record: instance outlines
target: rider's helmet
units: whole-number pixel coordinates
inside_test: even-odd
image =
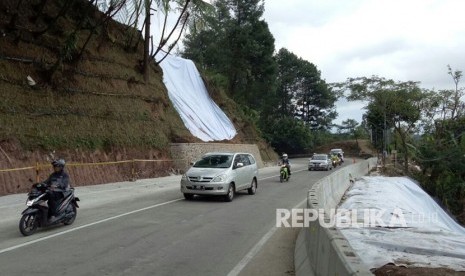
[[[283,153],[282,156],[283,159],[288,159],[288,155],[285,153]]]
[[[52,163],[51,163],[54,168],[56,168],[54,167],[62,169],[64,168],[66,163],[64,159],[56,159],[58,160],[53,160]]]

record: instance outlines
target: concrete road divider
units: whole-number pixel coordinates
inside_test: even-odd
[[[294,263],[297,276],[304,275],[372,275],[368,267],[363,264],[357,254],[352,248],[349,243],[342,234],[335,226],[327,227],[322,227],[321,219],[327,224],[330,222],[329,213],[331,209],[335,209],[341,200],[345,192],[355,180],[357,178],[368,174],[370,170],[376,166],[377,162],[377,158],[371,158],[342,168],[317,182],[308,192],[307,199],[307,208],[319,210],[324,210],[324,217],[310,222],[308,227],[302,228],[296,241]]]

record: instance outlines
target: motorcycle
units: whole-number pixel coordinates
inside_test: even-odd
[[[20,231],[24,236],[28,236],[34,234],[38,228],[61,224],[69,225],[73,223],[76,218],[79,198],[74,196],[74,188],[70,188],[70,190],[64,192],[64,198],[60,200],[57,209],[57,218],[53,221],[49,221],[49,208],[47,204],[49,186],[43,183],[37,183],[32,186],[32,190],[28,193],[28,197],[26,203],[27,207],[21,214],[22,216],[19,223],[19,227]]]
[[[342,161],[340,157],[336,156],[332,156],[331,159],[333,167],[334,168],[335,168],[339,165],[342,165]]]
[[[333,158],[332,163],[333,168],[336,168],[337,164],[338,166],[338,161],[334,159]]]
[[[280,173],[280,182],[282,183],[284,181],[289,181],[290,175],[289,177],[288,170],[287,166],[283,164],[282,166],[281,164]]]

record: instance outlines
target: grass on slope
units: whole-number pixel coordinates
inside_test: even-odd
[[[0,40],[0,91],[2,99],[0,103],[0,140],[16,140],[26,149],[52,149],[73,148],[91,149],[115,147],[162,148],[172,141],[197,141],[184,126],[179,116],[169,101],[166,90],[162,82],[162,73],[158,67],[152,66],[150,82],[144,85],[139,65],[142,55],[142,47],[135,52],[126,52],[124,42],[128,34],[128,28],[116,22],[112,22],[105,28],[99,30],[84,53],[83,59],[76,63],[62,63],[49,82],[44,77],[45,72],[57,61],[67,36],[75,29],[77,11],[71,11],[67,17],[61,18],[57,29],[53,29],[35,39],[30,33],[42,25],[40,21],[33,24],[27,18],[33,14],[33,1],[26,1],[19,11],[18,30],[9,32],[7,24],[12,16],[16,6],[15,1],[7,0],[0,3],[0,30],[5,31],[5,35]],[[88,30],[78,31],[75,52],[79,51],[88,35]],[[58,10],[63,1],[48,1],[45,11],[52,15]],[[38,84],[33,87],[28,87],[26,79],[30,75]]]

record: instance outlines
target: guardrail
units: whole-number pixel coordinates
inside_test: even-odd
[[[339,230],[335,227],[326,228],[321,226],[319,220],[309,222],[309,227],[301,230],[296,241],[294,263],[297,276],[304,275],[372,275],[369,269],[364,265],[359,257]],[[367,175],[371,169],[377,165],[377,158],[371,158],[366,160],[344,167],[317,182],[308,192],[307,201],[307,208],[319,210],[324,210],[324,222],[330,223],[329,213],[330,209],[336,208],[344,194],[354,180],[361,176]]]

